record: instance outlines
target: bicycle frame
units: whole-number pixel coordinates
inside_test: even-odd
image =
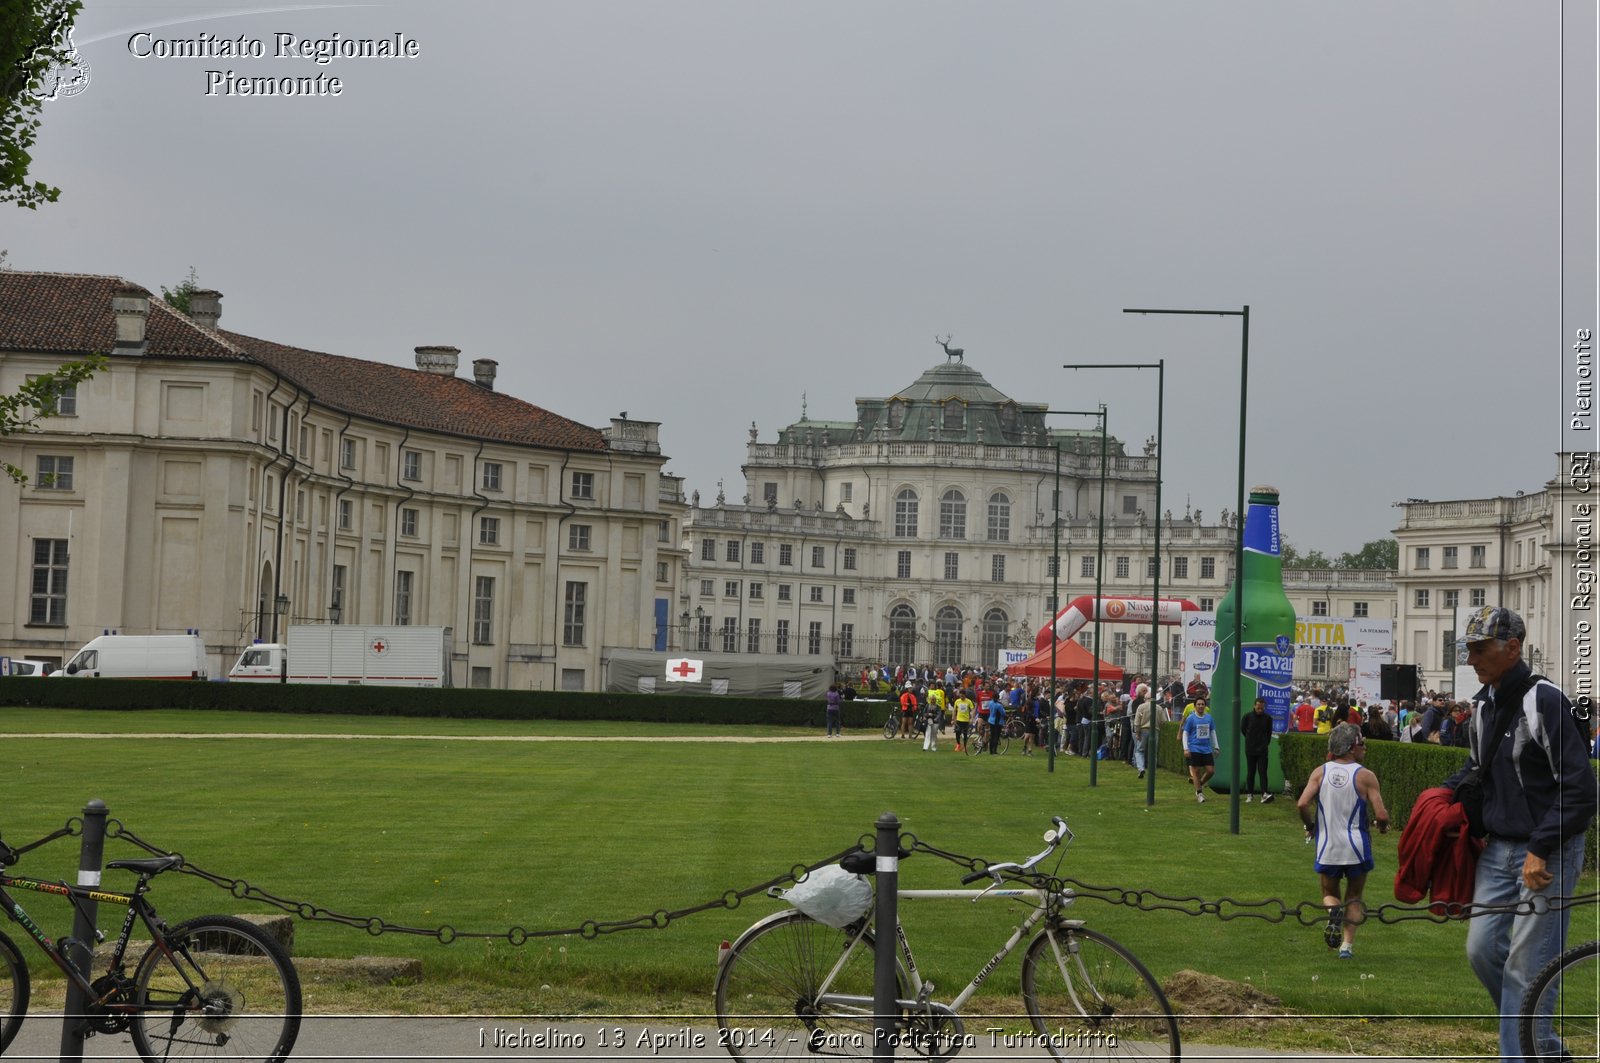
[[[100,1007],[112,1012],[134,1013],[146,1010],[135,1005],[108,1003],[106,997],[95,992],[89,979],[79,972],[64,954],[61,945],[65,938],[51,939],[6,891],[6,887],[66,897],[76,909],[79,899],[125,906],[128,910],[110,960],[109,970],[121,969],[136,918],[141,921],[158,947],[170,953],[162,929],[164,924],[143,893],[148,879],[143,876],[133,893],[125,893],[7,874],[0,871],[0,903],[7,917],[26,931],[28,935],[84,994],[90,1007]],[[94,943],[84,942],[84,946],[92,950]]]
[[[896,898],[916,900],[966,900],[973,903],[990,898],[1022,899],[1034,902],[1036,906],[955,998],[941,1007],[958,1014],[986,979],[1011,953],[1052,911],[1072,902],[1058,894],[1054,899],[1045,890],[1035,889],[990,888],[983,890],[897,890]],[[907,1010],[926,1009],[929,1005],[933,984],[922,980],[902,924],[897,918],[895,928],[895,940],[906,970],[913,998],[897,1000],[897,1007]],[[822,982],[823,991],[818,998],[819,1002],[837,1006],[864,1007],[869,1013],[875,1003],[872,997],[828,993],[827,987],[848,962],[869,925],[865,921]],[[1059,946],[1052,940],[1060,962]]]

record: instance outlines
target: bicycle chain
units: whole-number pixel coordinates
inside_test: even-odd
[[[1196,896],[1169,895],[1153,890],[1091,885],[1070,877],[1033,873],[1009,876],[1051,893],[1070,889],[1073,896],[1146,911],[1172,911],[1195,917],[1213,916],[1224,921],[1252,917],[1271,923],[1282,923],[1291,918],[1304,927],[1326,925],[1329,906],[1307,900],[1293,905],[1280,899],[1244,900],[1228,897],[1210,900]],[[1442,923],[1497,914],[1528,915],[1548,910],[1559,911],[1600,902],[1600,891],[1568,897],[1536,898],[1504,904],[1470,903],[1436,903],[1420,906],[1389,904],[1366,908],[1365,916],[1387,924],[1416,920]],[[925,844],[909,833],[901,835],[901,848],[937,856],[974,872],[988,870],[990,863],[982,858],[964,856]]]
[[[709,910],[737,908],[744,899],[794,881],[811,871],[836,862],[861,848],[860,840],[856,845],[811,864],[795,864],[788,872],[742,890],[727,890],[715,899],[673,911],[662,909],[630,918],[610,921],[588,920],[574,928],[530,930],[519,925],[504,931],[461,931],[448,924],[433,928],[396,924],[377,916],[359,916],[342,913],[306,902],[298,902],[273,894],[246,881],[205,870],[185,860],[179,871],[202,879],[240,899],[264,903],[308,921],[330,922],[363,929],[374,936],[390,933],[434,938],[442,945],[462,939],[503,940],[516,947],[534,938],[578,936],[590,941],[602,935],[631,930],[663,929],[680,919]],[[173,854],[144,840],[114,818],[107,823],[107,837],[122,839],[158,857]]]

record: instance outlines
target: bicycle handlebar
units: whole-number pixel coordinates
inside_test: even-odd
[[[1070,842],[1074,836],[1061,816],[1053,816],[1052,821],[1053,827],[1043,836],[1046,843],[1045,848],[1022,863],[1006,862],[990,864],[983,870],[971,873],[961,879],[962,884],[970,884],[986,877],[992,877],[996,883],[1002,882],[1005,874],[1026,874],[1047,857],[1063,842]]]

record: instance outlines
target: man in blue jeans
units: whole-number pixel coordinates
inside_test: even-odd
[[[1468,662],[1484,686],[1474,698],[1468,763],[1443,785],[1454,789],[1474,766],[1482,763],[1483,826],[1488,838],[1475,870],[1474,905],[1520,905],[1529,910],[1473,917],[1469,922],[1467,953],[1472,969],[1500,1011],[1500,1056],[1507,1060],[1520,1060],[1519,1015],[1527,988],[1542,966],[1563,949],[1569,917],[1568,909],[1552,910],[1552,901],[1573,895],[1582,865],[1585,831],[1597,811],[1596,781],[1588,761],[1585,738],[1566,696],[1551,682],[1534,676],[1520,655],[1527,628],[1519,614],[1503,607],[1486,607],[1470,618],[1464,633]],[[1550,1037],[1548,1021],[1539,1032],[1542,1040]],[[1541,1044],[1541,1049],[1561,1054],[1558,1046]]]

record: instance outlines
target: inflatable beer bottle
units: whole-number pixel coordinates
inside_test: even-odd
[[[1243,527],[1243,567],[1217,609],[1216,638],[1219,649],[1211,701],[1215,735],[1215,774],[1210,785],[1219,792],[1232,793],[1234,745],[1240,724],[1232,703],[1235,681],[1241,682],[1238,713],[1251,713],[1256,697],[1264,698],[1276,735],[1286,732],[1291,715],[1293,658],[1296,613],[1283,587],[1277,488],[1258,485],[1251,490]],[[1281,791],[1283,783],[1276,739],[1269,755],[1268,792]],[[1242,668],[1236,668],[1235,624],[1241,585],[1244,591]],[[1247,777],[1242,740],[1239,746],[1238,781],[1242,790]]]

